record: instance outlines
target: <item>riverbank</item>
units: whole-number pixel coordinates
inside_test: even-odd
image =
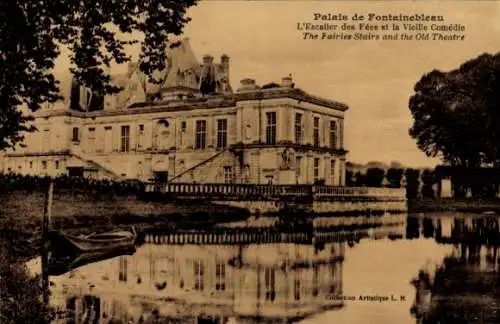
[[[214,205],[207,202],[173,203],[149,202],[140,201],[135,196],[91,195],[60,192],[54,194],[52,206],[51,229],[63,229],[67,232],[77,234],[96,231],[104,231],[119,227],[128,227],[132,225],[138,228],[159,226],[177,228],[189,228],[212,227],[219,223],[245,219],[249,216],[247,211],[238,208]],[[16,257],[30,257],[38,253],[40,245],[42,220],[45,200],[45,195],[39,192],[27,192],[18,191],[0,195],[0,240],[5,241]]]
[[[437,198],[433,199],[421,199],[408,201],[408,209],[409,213],[447,212],[476,213],[490,212],[491,211],[500,214],[500,199],[490,200],[481,200],[469,198],[465,199],[441,198]]]

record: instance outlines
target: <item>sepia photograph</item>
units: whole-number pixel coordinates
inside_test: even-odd
[[[313,324],[494,324],[500,321],[500,0],[363,0],[0,0],[0,324],[265,324],[290,323]]]

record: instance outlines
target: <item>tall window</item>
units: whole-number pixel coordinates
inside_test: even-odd
[[[335,181],[336,167],[336,162],[333,158],[330,162],[330,180],[332,185],[335,185]]]
[[[266,115],[267,124],[266,125],[266,143],[269,144],[276,144],[276,134],[277,130],[276,117],[276,112],[267,112]]]
[[[143,148],[144,143],[144,136],[145,138],[144,131],[144,126],[145,125],[142,124],[138,125],[137,140],[137,149],[139,150]]]
[[[231,166],[226,166],[223,168],[223,172],[224,182],[227,183],[232,183],[233,179],[233,171]]]
[[[330,120],[330,147],[333,148],[337,148],[337,122],[332,120],[331,122]]]
[[[295,273],[294,284],[294,299],[297,301],[299,301],[301,297],[300,291],[301,293],[300,281],[300,277],[298,272]]]
[[[297,180],[298,182],[301,176],[301,162],[302,158],[300,156],[296,156],[295,165],[295,167],[296,177]]]
[[[295,141],[297,144],[301,144],[302,142],[302,114],[298,113],[296,113],[295,118]]]
[[[125,256],[121,256],[119,259],[119,281],[127,282],[127,274],[128,270],[127,259]]]
[[[90,127],[88,130],[88,141],[87,146],[88,144],[88,150],[92,152],[96,150],[95,143],[95,127]]]
[[[330,264],[330,281],[328,287],[329,285],[329,294],[335,294],[337,289],[336,281],[336,274],[335,263],[331,263],[333,264]]]
[[[123,152],[128,152],[130,149],[130,127],[127,125],[121,127],[121,142],[120,151]]]
[[[217,122],[217,148],[219,149],[228,147],[227,146],[227,119],[218,119]]]
[[[224,291],[226,287],[225,285],[226,279],[226,270],[225,263],[221,261],[218,261],[216,265],[216,287],[215,287],[217,291]]]
[[[275,270],[271,268],[265,268],[265,300],[268,301],[274,301],[276,296],[275,285]]]
[[[79,140],[79,128],[75,127],[72,130],[72,141],[74,142],[78,142]]]
[[[206,147],[206,137],[207,125],[206,120],[198,120],[196,121],[195,136],[195,149],[205,149]]]
[[[204,265],[202,261],[203,260],[195,260],[194,263],[194,270],[195,282],[194,289],[200,291],[204,290]]]
[[[320,121],[319,117],[314,117],[313,128],[313,145],[316,147],[320,146],[319,145],[319,121]]]
[[[319,163],[320,159],[319,158],[315,158],[314,161],[313,175],[314,181],[317,181],[319,178]]]

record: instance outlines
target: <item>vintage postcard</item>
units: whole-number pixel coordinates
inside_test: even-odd
[[[0,3],[0,323],[6,323],[197,323],[316,323],[377,324],[500,323],[500,94],[500,1],[211,0],[43,1],[19,0]]]

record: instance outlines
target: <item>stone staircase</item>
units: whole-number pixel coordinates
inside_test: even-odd
[[[224,166],[233,166],[234,156],[227,149],[218,152],[206,159],[190,167],[169,179],[169,182],[192,182],[193,180],[197,182],[214,182],[214,174],[220,172]]]
[[[70,155],[83,162],[88,165],[92,166],[96,168],[106,176],[114,180],[120,180],[122,177],[111,170],[100,164],[92,160],[87,159],[78,153],[72,150],[71,152],[70,150]]]

